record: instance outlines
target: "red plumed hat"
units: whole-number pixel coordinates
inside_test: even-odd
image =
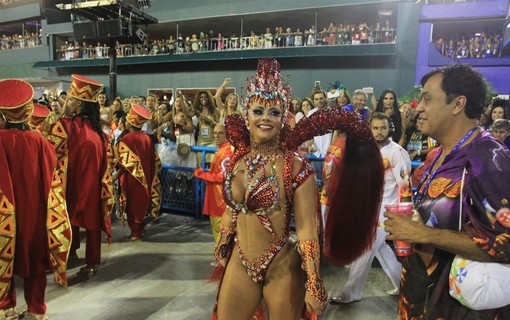
[[[32,99],[33,99],[34,91],[31,85],[27,82],[17,79],[0,80],[0,111],[8,122],[13,123],[22,123],[27,121],[31,115],[34,109]]]

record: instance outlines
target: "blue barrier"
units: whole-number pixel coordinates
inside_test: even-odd
[[[192,213],[198,219],[202,217],[202,207],[205,190],[205,182],[192,176],[195,168],[170,165],[163,165],[160,173],[162,190],[162,209],[179,212]],[[213,153],[218,149],[215,147],[209,147],[191,146],[191,152],[202,152],[202,160],[201,167],[207,171],[205,160],[206,153]],[[194,153],[190,153],[189,157],[197,155]]]
[[[203,201],[205,192],[205,181],[198,179],[193,176],[193,172],[195,168],[170,165],[163,165],[160,173],[162,190],[162,209],[193,214],[198,219],[202,218]],[[208,171],[205,160],[207,153],[215,153],[218,147],[210,147],[192,146],[190,151],[194,152],[188,156],[197,156],[194,154],[202,151],[202,160],[201,167]],[[308,159],[311,161],[323,161],[324,159],[309,154]],[[413,170],[422,163],[419,161],[411,161]],[[318,186],[320,186],[321,181],[317,180]]]

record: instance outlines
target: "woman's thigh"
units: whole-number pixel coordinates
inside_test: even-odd
[[[263,290],[263,295],[270,315],[269,320],[280,319],[284,320],[287,319],[300,319],[304,306],[305,288],[306,274],[301,268],[301,259],[294,246],[286,246],[287,250],[283,250],[277,262],[270,267],[266,276],[266,280]]]
[[[226,268],[222,281],[219,293],[218,302],[218,319],[225,320],[231,319],[236,320],[250,319],[261,302],[262,296],[262,284],[255,283],[248,275],[237,254],[233,252],[232,256]]]

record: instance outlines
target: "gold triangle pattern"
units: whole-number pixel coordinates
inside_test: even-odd
[[[0,188],[0,202],[1,206],[0,217],[0,291],[0,299],[4,298],[10,285],[13,274],[13,268],[15,249],[15,233],[16,229],[15,216],[15,210],[14,206],[7,198]]]
[[[138,156],[132,151],[130,149],[126,144],[121,141],[119,144],[119,164],[123,167],[138,181],[148,190],[148,185],[146,179],[141,162]]]

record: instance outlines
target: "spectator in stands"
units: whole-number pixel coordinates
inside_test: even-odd
[[[252,29],[250,33],[249,44],[249,48],[258,48],[259,46],[259,39],[258,37]]]
[[[189,113],[189,108],[184,97],[180,94],[178,94],[175,99],[172,109],[172,117],[174,125],[174,134],[176,137],[176,143],[185,143],[191,146],[196,145],[194,134],[194,128],[192,118]]]
[[[114,112],[118,110],[122,110],[122,101],[120,97],[116,97],[113,101],[111,105],[110,104],[110,109]]]
[[[125,125],[125,122],[127,114],[122,110],[117,110],[113,112],[112,121],[116,126],[116,128],[113,132],[112,142],[115,146],[123,133],[127,133]]]
[[[447,41],[449,42],[444,46],[444,55],[449,58],[453,58],[456,57],[457,49],[455,42],[453,38],[451,38]]]
[[[475,36],[472,43],[470,45],[470,57],[473,58],[480,58],[481,56],[481,52],[482,46],[480,36]]]
[[[459,58],[464,58],[468,57],[470,53],[468,43],[467,43],[465,38],[464,38],[459,42],[461,43],[457,46],[456,57]]]
[[[273,45],[273,36],[270,28],[266,28],[266,31],[264,35],[263,34],[264,44],[264,48],[271,48]]]
[[[298,122],[301,118],[306,117],[308,117],[310,111],[313,109],[314,105],[313,101],[310,98],[306,97],[301,101],[300,107],[299,108],[300,110],[301,111],[296,114],[296,122]]]
[[[216,107],[219,113],[219,122],[224,124],[226,116],[233,114],[240,114],[241,112],[239,105],[239,97],[235,92],[229,93],[225,99],[225,102],[222,101],[222,95],[225,89],[231,82],[231,78],[225,78],[223,82],[220,86],[216,92],[214,96],[214,100],[216,105]]]
[[[197,110],[199,121],[197,131],[198,131],[197,146],[214,146],[214,138],[213,133],[214,127],[219,121],[219,115],[215,105],[213,96],[208,89],[204,91],[198,91],[195,97],[194,105],[194,109]],[[202,153],[197,153],[197,163],[202,164]],[[212,159],[212,154],[207,154],[206,157],[205,163],[210,163]]]
[[[408,131],[409,135],[406,144],[406,149],[409,153],[411,160],[424,161],[428,153],[437,146],[437,142],[433,139],[422,133],[422,129],[423,115],[417,114],[416,124],[414,129],[410,132]]]
[[[294,35],[291,28],[287,26],[286,31],[284,34],[285,40],[285,47],[290,47],[294,46]]]
[[[305,45],[308,46],[315,46],[316,44],[317,33],[316,29],[314,25],[312,25],[310,29],[305,31],[306,42]]]
[[[145,122],[142,128],[142,131],[148,134],[151,138],[154,143],[158,143],[158,139],[155,131],[156,127],[155,120],[155,114],[157,113],[156,106],[156,96],[153,94],[149,94],[146,98],[140,95],[139,101],[139,105],[143,106],[147,110],[151,113],[151,118]]]
[[[491,132],[494,137],[498,140],[505,144],[510,151],[510,121],[506,119],[498,119],[496,120],[495,120],[491,127]]]
[[[303,46],[303,34],[299,27],[298,29],[297,27],[296,32],[294,32],[294,46],[298,47]]]
[[[494,99],[492,102],[491,106],[488,111],[488,115],[485,127],[487,129],[489,129],[496,119],[508,119],[507,104],[507,100],[501,99]]]
[[[298,98],[292,98],[291,102],[291,106],[290,110],[295,116],[299,113],[301,112],[301,100]]]
[[[158,137],[158,141],[161,142],[161,138],[168,139],[175,142],[175,130],[172,113],[172,109],[168,102],[162,102],[158,107],[158,111],[154,113],[154,120]]]
[[[331,143],[332,137],[332,133],[328,133],[323,135],[318,136],[314,136],[312,145],[309,150],[310,154],[312,154],[316,157],[320,158],[324,158]],[[324,90],[320,90],[320,87],[316,87],[313,92],[311,96],[314,104],[314,108],[308,113],[307,117],[318,111],[327,108],[327,96]],[[323,161],[311,161],[318,179],[322,179]]]
[[[99,107],[101,126],[104,133],[109,137],[112,131],[111,128],[112,115],[112,111],[111,108],[106,104],[108,103],[106,93],[104,92],[100,92],[102,93],[98,94],[97,100]]]
[[[438,51],[441,55],[444,55],[444,40],[441,36],[440,38],[436,39],[434,43],[435,46]]]
[[[48,118],[48,121],[50,124],[55,122],[62,116],[63,112],[63,108],[58,99],[52,99],[50,103],[50,106],[51,112]]]
[[[335,100],[335,106],[338,108],[342,109],[347,106],[351,104],[351,98],[349,93],[347,89],[345,88],[341,88],[343,89],[340,89],[337,97]]]
[[[364,119],[368,121],[368,120],[370,113],[369,109],[366,106],[367,96],[366,92],[361,89],[358,89],[354,91],[352,98],[352,103],[347,105],[343,107],[343,110],[347,112],[355,112],[361,115]]]
[[[378,112],[384,113],[388,116],[389,120],[390,130],[390,135],[393,141],[397,143],[402,146],[405,142],[404,131],[405,126],[406,128],[405,120],[402,116],[400,110],[398,106],[397,96],[395,92],[391,89],[387,89],[382,92],[379,98],[375,111]]]

